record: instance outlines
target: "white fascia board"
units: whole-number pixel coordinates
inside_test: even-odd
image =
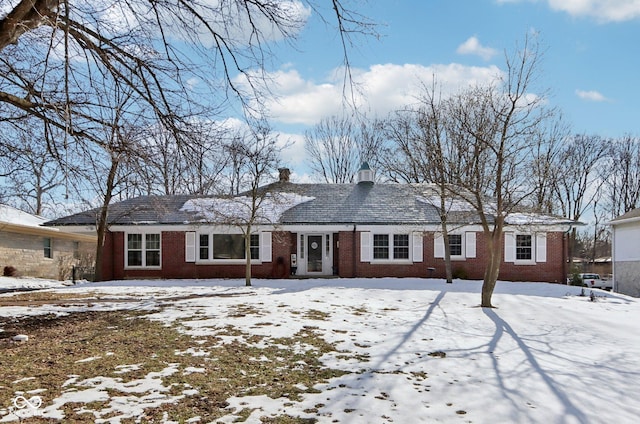
[[[610,221],[605,224],[607,225],[614,226],[622,224],[634,223],[635,222],[640,222],[640,216],[638,217],[633,217],[625,219]]]
[[[525,224],[521,225],[506,225],[503,227],[503,231],[513,231],[517,233],[538,232],[567,232],[571,230],[575,225],[571,224],[553,224],[549,225],[537,224],[532,224],[530,225]]]

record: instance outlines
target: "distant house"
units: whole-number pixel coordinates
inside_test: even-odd
[[[96,235],[67,232],[57,228],[41,226],[47,219],[27,213],[6,205],[0,205],[0,272],[3,272],[5,267],[14,268],[19,275],[53,279],[63,279],[70,278],[71,267],[79,262],[84,258],[94,255],[96,244]]]
[[[616,218],[610,222],[613,231],[612,250],[613,271],[614,285],[614,291],[636,297],[640,297],[640,207]]]
[[[359,173],[357,184],[297,184],[289,182],[287,170],[283,170],[279,181],[261,188],[264,196],[260,217],[253,227],[250,248],[253,277],[268,278],[327,276],[354,277],[445,277],[444,246],[438,209],[432,199],[433,187],[428,185],[374,184],[371,170],[364,168]],[[141,197],[116,203],[109,207],[109,228],[105,242],[103,279],[150,278],[198,278],[243,277],[245,268],[245,246],[240,227],[236,225],[246,213],[242,206],[251,200],[243,196],[228,198],[178,195],[170,196]],[[573,221],[532,214],[517,214],[509,217],[503,240],[504,255],[499,278],[506,280],[564,282],[567,274],[567,232]],[[457,276],[482,280],[487,256],[484,235],[476,217],[467,210],[452,206],[449,215],[449,240],[454,272]],[[97,209],[48,222],[49,227],[83,228],[96,222]]]

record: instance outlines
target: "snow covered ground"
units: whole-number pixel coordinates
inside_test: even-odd
[[[229,415],[216,422],[234,422],[234,408],[257,408],[246,422],[259,423],[261,417],[285,414],[316,419],[321,423],[434,423],[636,423],[640,416],[640,300],[598,290],[595,300],[580,295],[581,288],[551,284],[498,282],[493,299],[494,309],[479,308],[481,282],[457,281],[448,285],[436,279],[391,279],[253,280],[253,287],[245,287],[242,280],[117,281],[66,286],[58,282],[0,277],[0,287],[50,287],[57,291],[84,293],[90,291],[112,299],[138,297],[139,302],[95,302],[85,305],[0,306],[0,317],[50,313],[68,314],[78,310],[149,309],[148,318],[169,323],[180,322],[184,332],[198,337],[230,324],[246,332],[275,338],[291,336],[310,323],[304,314],[291,312],[311,310],[326,312],[329,318],[311,322],[328,342],[336,343],[339,350],[368,356],[369,361],[344,360],[334,353],[323,356],[324,365],[350,372],[317,387],[319,393],[305,394],[301,402],[257,396],[229,398]],[[162,375],[155,374],[143,379],[137,387],[119,388],[118,378],[98,376],[85,384],[69,376],[70,384],[84,384],[85,391],[63,391],[59,394],[38,393],[43,404],[17,410],[9,405],[0,405],[0,422],[16,420],[28,413],[61,420],[64,403],[109,399],[110,388],[133,393],[126,401],[112,398],[110,423],[127,418],[137,418],[151,395],[161,393]],[[222,312],[240,304],[259,308],[261,315],[231,316]],[[195,342],[190,354],[207,355]],[[280,323],[276,326],[256,326],[256,320]],[[168,364],[165,374],[177,373],[176,364]],[[198,296],[167,302],[162,299],[190,295]],[[21,399],[36,401],[35,393],[25,393]],[[10,386],[16,382],[0,381],[0,385]],[[190,422],[201,422],[196,415]],[[161,401],[171,402],[169,395]]]

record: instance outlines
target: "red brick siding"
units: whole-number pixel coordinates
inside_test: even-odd
[[[161,237],[161,269],[125,269],[124,232],[107,233],[105,245],[105,258],[103,270],[104,279],[164,278],[245,278],[245,264],[205,265],[185,262],[185,233],[163,231]],[[285,278],[290,274],[289,262],[292,249],[290,232],[272,232],[272,261],[259,264],[252,265],[252,276],[256,278]]]
[[[376,264],[360,262],[360,232],[355,232],[355,249],[353,246],[354,232],[340,232],[340,277],[384,277],[388,276],[401,277],[427,277],[446,278],[444,259],[434,257],[434,234],[425,234],[423,238],[423,261],[410,264]],[[563,282],[565,278],[566,246],[563,232],[547,233],[547,262],[531,265],[517,265],[502,261],[500,269],[499,279],[507,281],[522,281]],[[484,276],[485,265],[488,258],[488,252],[486,246],[486,239],[483,233],[477,232],[476,237],[476,258],[469,258],[463,261],[452,261],[452,269],[454,273],[465,274],[467,279],[482,280]],[[353,259],[354,251],[357,259],[355,275],[353,271]],[[428,268],[436,268],[433,272]],[[503,256],[504,250],[499,253]],[[503,241],[500,246],[505,246]]]
[[[185,262],[185,239],[184,232],[162,232],[162,270],[124,270],[124,232],[107,233],[105,244],[105,256],[103,274],[103,279],[156,278],[243,278],[245,274],[245,264],[223,265],[202,265]],[[334,252],[334,267],[337,263],[339,277],[426,277],[445,278],[444,259],[434,257],[434,234],[425,234],[423,238],[423,261],[410,264],[374,264],[360,262],[360,232],[343,231],[338,234],[339,246]],[[518,265],[502,262],[499,279],[510,281],[531,281],[564,282],[566,271],[566,244],[564,232],[547,233],[547,262],[533,265]],[[272,261],[252,266],[252,276],[258,278],[287,278],[290,274],[290,255],[296,252],[298,235],[281,231],[272,233]],[[452,262],[452,270],[465,274],[467,278],[480,281],[483,277],[487,257],[486,240],[483,233],[478,232],[476,238],[476,258]],[[435,268],[432,274],[429,268]]]

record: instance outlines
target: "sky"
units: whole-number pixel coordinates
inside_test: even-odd
[[[190,336],[194,346],[175,352],[175,357],[160,371],[132,361],[121,352],[72,350],[67,360],[79,365],[90,361],[100,373],[92,377],[72,375],[59,387],[45,384],[43,373],[20,375],[9,381],[0,381],[0,389],[15,397],[14,405],[0,405],[0,422],[14,422],[34,416],[63,420],[70,408],[83,411],[98,422],[113,423],[143,419],[146,411],[191,398],[191,415],[180,422],[202,423],[199,385],[180,384],[182,375],[215,373],[218,345],[235,341],[262,348],[279,346],[279,340],[310,329],[336,348],[319,357],[323,365],[346,373],[302,390],[300,398],[244,395],[226,398],[225,415],[216,423],[236,423],[243,409],[252,410],[240,420],[249,424],[261,424],[261,417],[293,416],[325,423],[561,423],[565,424],[632,423],[640,416],[638,373],[640,365],[639,299],[594,289],[595,301],[580,294],[582,288],[548,283],[498,282],[493,298],[495,309],[479,308],[481,282],[456,280],[450,285],[440,280],[411,278],[275,280],[253,280],[253,287],[245,287],[243,280],[136,280],[83,284],[63,288],[60,282],[0,277],[0,287],[48,287],[66,299],[83,297],[85,303],[11,305],[10,295],[0,295],[0,317],[12,319],[46,314],[63,315],[87,311],[131,311],[140,317],[175,326],[182,333]],[[38,328],[27,325],[23,328],[6,330],[3,339],[21,336],[15,343],[38,344]],[[277,351],[266,351],[252,359],[283,369]],[[296,343],[297,351],[316,348],[303,343]],[[168,414],[162,422],[175,424],[178,420]],[[190,355],[198,360],[196,367],[185,359]],[[128,372],[147,369],[134,377]],[[238,367],[238,375],[252,371]]]
[[[365,94],[360,100],[360,110],[371,116],[385,117],[390,111],[414,102],[421,81],[430,82],[433,76],[448,90],[454,91],[470,83],[487,81],[504,68],[505,53],[514,53],[528,35],[535,34],[544,53],[536,87],[548,91],[548,104],[561,110],[573,133],[617,137],[629,134],[640,136],[640,107],[637,100],[640,94],[637,76],[640,63],[640,1],[636,0],[370,0],[355,0],[357,11],[378,24],[379,39],[372,37],[357,37],[348,52],[354,78]],[[293,142],[293,146],[283,154],[283,162],[294,170],[294,180],[306,172],[302,134],[322,118],[341,112],[342,74],[336,71],[342,64],[341,45],[334,28],[326,25],[312,12],[293,49],[286,45],[275,49],[276,57],[269,70],[274,81],[270,88],[278,99],[267,99],[274,128],[282,133],[281,139]]]

